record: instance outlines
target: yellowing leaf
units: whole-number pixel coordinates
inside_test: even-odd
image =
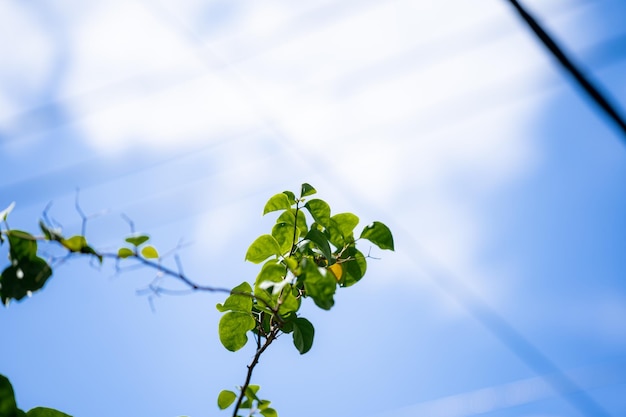
[[[334,263],[336,264],[331,265],[327,268],[335,277],[338,282],[341,279],[343,272],[342,268],[340,264]]]
[[[121,258],[126,258],[134,255],[134,253],[131,249],[124,247],[125,248],[120,248],[118,251],[118,257]]]
[[[146,258],[147,259],[154,259],[159,257],[157,250],[152,246],[147,246],[143,248],[141,252],[142,256]]]
[[[85,237],[77,235],[72,237],[68,239],[62,239],[61,244],[65,247],[72,252],[80,252],[87,244]]]

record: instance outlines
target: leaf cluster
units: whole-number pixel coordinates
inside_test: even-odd
[[[53,273],[52,264],[38,255],[38,241],[51,242],[55,243],[67,251],[67,256],[76,255],[87,255],[93,257],[102,265],[104,255],[95,250],[87,241],[86,237],[82,235],[76,235],[66,238],[61,231],[40,220],[39,225],[42,235],[36,236],[21,230],[12,229],[8,227],[7,218],[14,206],[12,203],[8,208],[0,212],[0,222],[4,225],[0,229],[0,245],[7,243],[9,247],[9,264],[0,275],[0,301],[7,307],[12,299],[18,301],[42,289]],[[119,260],[134,258],[141,261],[159,259],[159,254],[155,247],[147,244],[150,237],[142,233],[125,238],[126,246],[120,248],[113,257]]]
[[[215,306],[222,314],[218,327],[219,340],[226,349],[233,352],[242,349],[252,338],[256,343],[256,352],[238,394],[226,389],[219,394],[218,405],[221,410],[233,406],[233,417],[243,416],[239,413],[246,409],[248,415],[277,416],[269,401],[258,397],[259,385],[250,385],[252,373],[262,354],[281,335],[290,334],[295,348],[303,355],[312,349],[315,333],[314,325],[300,314],[302,303],[309,297],[320,309],[329,310],[335,303],[335,294],[338,288],[347,288],[359,282],[366,273],[368,257],[356,247],[358,242],[367,241],[383,250],[394,250],[393,237],[388,227],[380,222],[372,222],[356,234],[359,218],[353,213],[333,214],[327,202],[318,198],[312,198],[317,192],[314,187],[306,183],[301,186],[298,198],[293,192],[287,191],[272,196],[264,206],[263,214],[276,213],[276,220],[270,232],[255,239],[245,253],[245,260],[261,266],[254,282],[244,282],[233,288],[224,302]],[[42,236],[37,237],[21,230],[9,229],[7,218],[14,205],[0,212],[0,245],[8,243],[10,264],[0,274],[0,300],[6,305],[12,300],[20,300],[43,288],[52,275],[52,264],[38,255],[38,241],[53,242],[65,249],[68,257],[74,255],[87,255],[102,263],[105,257],[120,261],[131,259],[180,280],[194,290],[230,292],[228,289],[198,285],[181,273],[164,267],[158,251],[149,242],[149,235],[134,234],[126,238],[124,245],[114,253],[102,253],[95,250],[81,234],[66,238],[60,230],[43,221],[39,223]],[[53,409],[37,408],[25,413],[16,407],[12,386],[8,380],[0,375],[0,417],[68,417]]]
[[[365,274],[367,267],[366,257],[356,246],[358,240],[365,239],[382,249],[394,249],[393,238],[389,229],[383,223],[374,222],[363,229],[356,240],[354,232],[360,218],[351,213],[331,214],[330,206],[322,199],[307,199],[317,192],[310,184],[303,184],[299,199],[290,190],[271,196],[264,208],[263,214],[278,212],[277,220],[270,233],[259,236],[248,248],[245,259],[253,263],[263,263],[253,287],[246,282],[234,288],[224,304],[217,304],[218,310],[225,313],[220,322],[219,331],[221,341],[225,348],[232,351],[240,350],[248,341],[246,334],[249,330],[266,339],[276,328],[285,333],[293,333],[294,344],[301,354],[305,353],[312,347],[313,327],[310,322],[297,314],[303,299],[310,297],[318,307],[328,310],[334,305],[334,295],[338,287],[349,287],[358,282]]]
[[[155,247],[151,245],[145,245],[150,240],[149,236],[144,234],[138,234],[126,238],[125,242],[133,246],[130,248],[126,246],[120,248],[117,255],[121,259],[125,259],[131,257],[150,259],[159,259],[159,254]]]
[[[255,414],[259,414],[265,417],[277,417],[278,415],[276,410],[270,407],[271,402],[269,400],[261,399],[257,396],[260,386],[258,385],[248,385],[243,394],[243,400],[238,408],[239,411],[248,410],[248,416],[252,416]],[[218,396],[218,407],[222,410],[226,409],[232,405],[239,396],[234,392],[229,390],[222,390]],[[243,416],[237,413],[237,417],[243,417]]]
[[[3,224],[0,228],[0,245],[8,243],[9,264],[0,275],[0,300],[7,307],[12,299],[18,301],[25,297],[29,297],[35,292],[41,290],[52,275],[53,269],[49,262],[38,255],[38,240],[56,242],[71,254],[75,253],[91,255],[97,258],[102,263],[102,257],[92,247],[88,245],[85,237],[78,235],[66,238],[58,231],[47,225],[43,221],[39,223],[43,236],[37,237],[27,232],[9,228],[7,218],[16,204],[12,203],[8,208],[0,212],[0,220]]]
[[[301,188],[299,198],[293,192],[287,191],[272,196],[265,205],[262,214],[277,213],[276,221],[270,232],[255,239],[246,251],[245,260],[262,266],[253,284],[245,282],[234,288],[224,303],[217,305],[217,309],[224,314],[219,322],[219,336],[224,348],[235,352],[247,344],[250,332],[257,341],[257,355],[250,368],[254,366],[258,357],[272,341],[282,334],[291,334],[294,346],[300,354],[306,353],[312,348],[315,331],[312,323],[299,314],[303,300],[309,298],[321,309],[330,310],[335,302],[334,297],[338,288],[349,287],[363,279],[367,269],[367,257],[357,247],[358,241],[367,240],[381,249],[394,250],[393,236],[388,227],[380,222],[374,222],[364,228],[356,236],[355,231],[360,219],[353,213],[332,214],[330,206],[324,200],[310,197],[316,194],[315,188],[305,183]],[[224,399],[237,398],[233,391],[222,391],[218,404],[223,409],[233,403]],[[235,406],[235,417],[249,388],[244,384],[239,393],[240,403]]]

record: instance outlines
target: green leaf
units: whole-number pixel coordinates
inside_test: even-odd
[[[313,343],[314,335],[314,328],[312,324],[305,318],[300,317],[293,321],[294,328],[293,337],[293,342],[300,354],[304,354],[308,352],[311,348]]]
[[[326,259],[329,264],[332,264],[333,262],[331,251],[326,235],[318,230],[312,228],[305,237],[305,239],[309,240],[314,243],[321,252]]]
[[[7,233],[9,239],[11,260],[22,260],[35,259],[37,256],[37,243],[34,237],[29,233],[18,230],[9,230]]]
[[[261,263],[269,257],[274,255],[279,256],[281,255],[280,246],[274,237],[266,234],[259,237],[250,245],[246,254],[245,259],[246,260],[256,264]]]
[[[253,301],[251,295],[252,289],[249,283],[243,281],[243,283],[233,288],[229,297],[225,300],[224,304],[217,304],[216,308],[221,312],[232,310],[237,312],[248,313],[252,312]]]
[[[342,263],[343,271],[343,275],[340,281],[341,286],[346,287],[353,285],[363,277],[367,268],[367,262],[365,256],[353,246],[344,251],[344,255],[347,260]]]
[[[96,256],[99,260],[102,264],[103,257],[95,251],[92,247],[88,245],[86,240],[84,236],[77,235],[72,237],[68,239],[60,238],[59,241],[63,246],[71,252],[77,253],[90,254]]]
[[[266,408],[261,410],[260,409],[260,414],[261,414],[265,417],[278,417],[278,414],[276,410],[272,408]]]
[[[218,327],[219,337],[222,344],[227,350],[234,352],[242,348],[248,342],[247,332],[255,328],[256,322],[250,313],[246,313],[235,311],[225,313],[221,319]]]
[[[281,253],[285,253],[291,250],[292,246],[294,242],[294,237],[296,240],[299,236],[299,232],[297,228],[295,228],[296,231],[294,236],[294,225],[285,222],[281,222],[276,224],[272,229],[272,236],[275,238],[279,245]]]
[[[145,235],[140,235],[136,236],[132,236],[125,239],[125,241],[136,247],[137,247],[146,242],[149,240],[149,236]]]
[[[321,272],[315,263],[307,259],[304,262],[305,277],[304,278],[304,284],[306,295],[312,298],[317,306],[323,309],[328,310],[334,305],[334,301],[333,297],[336,290],[336,281],[333,275],[325,271]]]
[[[9,379],[2,375],[0,375],[0,417],[13,417],[17,412],[17,407],[14,394],[14,391]]]
[[[286,269],[284,265],[273,260],[271,260],[264,264],[261,270],[256,279],[255,285],[259,285],[266,281],[273,282],[277,283],[282,281],[286,274]]]
[[[274,293],[287,283],[282,281],[286,275],[286,266],[273,260],[266,262],[263,266],[255,281],[255,287],[254,292],[256,297],[261,300],[271,308],[275,307],[276,297],[274,297]],[[276,286],[272,285],[276,282]]]
[[[274,211],[290,209],[291,205],[289,198],[285,193],[280,193],[271,197],[266,204],[263,211],[263,215]]]
[[[309,200],[305,205],[308,210],[316,222],[325,227],[328,227],[330,224],[330,215],[331,211],[329,205],[325,201],[318,199]]]
[[[339,229],[331,218],[330,224],[325,230],[328,236],[328,241],[337,248],[342,248],[350,243],[348,243]]]
[[[259,410],[263,410],[268,408],[271,403],[271,401],[267,400],[260,400],[257,405],[257,409]]]
[[[42,288],[52,273],[50,266],[41,258],[37,257],[33,259],[22,259],[18,261],[16,265],[12,265],[6,268],[0,276],[0,298],[5,305],[11,299],[20,300],[29,294]]]
[[[130,249],[125,247],[118,249],[118,257],[124,259],[129,257],[134,256],[134,252]]]
[[[98,259],[100,264],[102,264],[103,260],[103,256],[98,253],[90,246],[85,246],[81,251],[81,253],[85,254],[89,254],[93,255]]]
[[[292,333],[293,331],[293,325],[292,321],[287,321],[283,323],[281,327],[281,331],[286,334]]]
[[[381,249],[385,249],[394,250],[394,245],[393,238],[391,232],[387,226],[380,222],[376,221],[366,227],[361,234],[360,238],[366,239],[373,243]]]
[[[290,272],[291,272],[296,276],[300,275],[299,274],[299,265],[297,260],[292,257],[287,257],[283,259],[283,260],[285,264],[288,268]]]
[[[141,251],[142,256],[147,259],[155,259],[159,257],[159,255],[156,249],[152,246],[145,246]]]
[[[40,220],[39,222],[40,230],[43,232],[46,239],[53,241],[60,241],[64,238],[63,237],[60,233],[53,229],[47,226],[44,222]]]
[[[223,390],[219,393],[217,403],[218,401],[218,407],[222,410],[226,409],[227,408],[236,400],[237,396],[235,393],[229,390]]]
[[[8,216],[14,208],[15,206],[15,202],[12,202],[7,208],[1,211],[0,212],[0,221],[6,221]],[[1,417],[1,413],[0,415]]]
[[[339,231],[344,238],[347,239],[353,235],[353,229],[357,226],[359,222],[359,218],[355,215],[351,213],[340,213],[331,217],[331,224],[339,229]]]
[[[41,407],[37,407],[32,409],[26,413],[26,417],[72,417],[69,415],[54,409]]]
[[[77,235],[72,237],[68,239],[62,239],[61,244],[71,252],[81,252],[84,248],[88,246],[86,240],[84,236]]]
[[[293,192],[289,191],[283,191],[283,195],[284,194],[287,196],[290,203],[292,205],[296,203],[295,195]]]
[[[279,308],[278,313],[283,317],[287,317],[293,313],[298,311],[300,307],[301,302],[299,298],[294,295],[290,285],[284,288],[281,298],[282,302]]]
[[[246,397],[251,400],[255,400],[259,401],[257,394],[261,386],[257,385],[251,384],[247,386],[245,393]]]
[[[301,198],[307,196],[315,194],[317,192],[316,189],[309,184],[307,183],[303,183],[301,187]]]
[[[282,213],[277,220],[277,223],[284,222],[293,226],[296,222],[296,209],[291,209]],[[306,217],[302,211],[303,210],[297,210],[297,227],[301,235],[307,234],[308,228],[306,221]]]

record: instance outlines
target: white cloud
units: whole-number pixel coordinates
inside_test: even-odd
[[[187,40],[183,35],[166,27],[154,12],[135,2],[126,2],[116,1],[99,4],[95,7],[85,10],[73,18],[72,41],[73,60],[67,79],[65,94],[70,95],[86,92],[138,75],[170,74],[183,68],[197,71],[204,66]],[[137,88],[142,88],[139,81]]]
[[[0,126],[6,128],[7,119],[16,113],[32,106],[32,100],[45,85],[56,52],[51,38],[47,28],[41,25],[28,6],[15,2],[0,2],[0,13],[2,23],[0,27],[0,54],[2,61],[0,68],[0,77],[3,81],[0,85]],[[15,43],[19,38],[19,47]]]
[[[205,143],[233,133],[243,131],[256,121],[255,115],[246,101],[228,81],[218,75],[209,74],[179,84],[172,88],[150,93],[140,91],[133,93],[126,93],[129,97],[124,101],[103,111],[95,112],[80,121],[80,125],[85,131],[89,140],[102,150],[118,149],[133,145],[148,146],[152,149],[175,147],[191,143]]]
[[[509,12],[490,0],[469,4],[459,1],[413,3],[409,1],[370,3],[362,7],[351,5],[342,18],[325,18],[317,11],[309,17],[305,6],[279,1],[233,7],[223,26],[204,35],[202,13],[216,5],[189,0],[178,6],[170,1],[163,7],[146,2],[109,2],[83,7],[69,17],[73,53],[62,96],[70,98],[70,109],[77,117],[75,125],[95,147],[104,152],[147,146],[153,151],[213,140],[230,134],[258,129],[260,135],[272,135],[267,126],[275,126],[284,137],[276,139],[272,148],[235,147],[216,158],[230,163],[229,186],[281,180],[280,166],[244,170],[279,152],[302,155],[308,166],[297,166],[298,177],[327,175],[328,183],[349,184],[351,194],[372,206],[388,211],[406,200],[406,189],[415,190],[407,218],[397,220],[410,222],[412,213],[419,213],[420,237],[425,245],[461,270],[471,269],[472,249],[480,244],[481,234],[470,204],[459,204],[458,189],[464,190],[467,202],[525,172],[534,155],[522,138],[524,118],[505,109],[477,117],[473,106],[507,92],[507,80],[515,79],[515,91],[523,90],[524,81],[514,77],[533,65],[535,57],[527,40],[512,35],[448,54],[445,48],[500,19],[509,19]],[[230,56],[250,56],[247,60],[229,63]],[[331,14],[334,3],[320,2]],[[268,40],[276,42],[277,47],[266,49]],[[502,91],[488,90],[494,85],[502,87]]]

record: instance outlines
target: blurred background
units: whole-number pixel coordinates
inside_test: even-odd
[[[81,232],[81,218],[74,206],[78,188],[81,208],[88,215],[87,236],[96,247],[113,251],[130,232],[122,214],[132,219],[137,231],[149,233],[160,252],[177,252],[188,277],[205,284],[227,287],[255,278],[259,267],[243,261],[247,246],[274,223],[273,215],[260,216],[269,196],[309,181],[336,212],[350,211],[362,218],[360,228],[377,219],[394,231],[396,253],[371,249],[368,274],[358,285],[338,292],[334,309],[327,313],[308,305],[303,312],[317,327],[313,350],[301,357],[285,337],[264,356],[252,379],[283,416],[435,416],[544,417],[626,415],[626,192],[626,140],[561,70],[504,0],[403,1],[165,0],[0,2],[0,209],[17,202],[8,224],[34,233],[45,206],[69,236]],[[117,271],[110,263],[99,269],[84,259],[62,264],[42,292],[0,311],[0,372],[12,380],[20,407],[52,406],[77,417],[140,416],[160,417],[229,415],[216,409],[217,392],[241,385],[254,351],[252,344],[235,354],[223,350],[217,336],[219,294],[199,293],[180,297],[140,294],[154,280],[154,270]],[[626,104],[626,3],[620,0],[553,0],[524,2],[573,57],[610,93],[623,110]]]

